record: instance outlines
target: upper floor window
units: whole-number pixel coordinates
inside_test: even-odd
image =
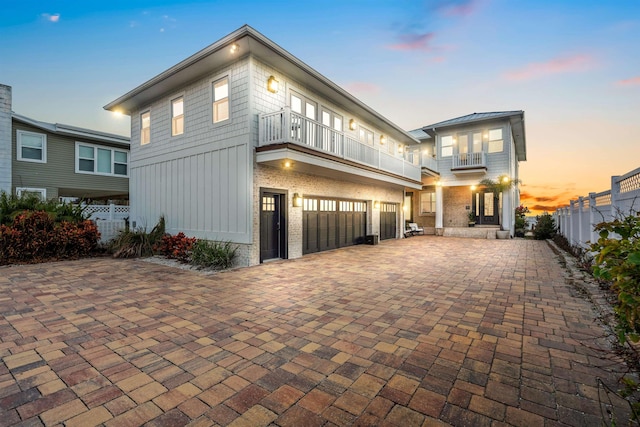
[[[323,107],[322,110],[322,124],[337,131],[342,132],[342,125],[343,121],[342,116],[339,115],[330,110]]]
[[[147,145],[150,141],[150,112],[148,111],[141,114],[140,127],[140,145]]]
[[[454,139],[453,135],[449,135],[441,137],[441,157],[447,157],[452,156],[453,152]]]
[[[312,120],[316,120],[316,110],[317,104],[312,100],[301,95],[297,93],[290,93],[291,109],[292,111]]]
[[[361,127],[359,129],[359,140],[362,142],[372,146],[374,145],[374,136],[373,132],[365,128]]]
[[[229,119],[229,81],[228,77],[225,77],[213,83],[213,123],[218,123]]]
[[[128,151],[114,149],[109,147],[98,146],[90,144],[80,143],[76,143],[76,172],[81,173],[124,176],[128,176]]]
[[[502,128],[493,129],[489,130],[488,139],[488,153],[494,153],[503,151],[503,132]]]
[[[46,147],[47,139],[45,134],[17,130],[17,160],[41,163],[46,163],[47,160],[46,155]]]
[[[181,135],[184,131],[184,101],[183,97],[172,100],[172,136]]]

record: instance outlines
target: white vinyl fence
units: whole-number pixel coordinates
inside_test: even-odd
[[[640,167],[622,176],[611,176],[611,189],[598,193],[590,193],[585,197],[580,197],[576,200],[571,200],[569,206],[557,209],[554,215],[559,233],[565,237],[571,245],[587,248],[589,242],[595,242],[598,237],[594,230],[594,226],[601,222],[605,222],[631,214],[640,212]]]
[[[90,220],[94,221],[100,233],[100,242],[105,243],[117,236],[118,232],[125,229],[126,225],[126,220],[129,216],[129,206],[109,204],[110,205],[89,205],[83,206],[83,212]]]

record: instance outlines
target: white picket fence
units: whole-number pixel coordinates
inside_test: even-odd
[[[624,175],[611,177],[611,189],[597,193],[590,193],[585,197],[580,197],[576,200],[571,200],[569,206],[557,209],[554,216],[559,233],[565,237],[571,245],[587,248],[589,242],[595,242],[599,236],[594,232],[594,226],[599,223],[608,221],[631,214],[640,212],[640,167]]]

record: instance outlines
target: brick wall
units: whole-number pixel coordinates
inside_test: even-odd
[[[470,188],[466,186],[460,187],[447,187],[443,188],[443,204],[444,208],[443,213],[443,227],[467,227],[468,223],[468,210],[466,210],[467,205],[471,209],[472,198]]]

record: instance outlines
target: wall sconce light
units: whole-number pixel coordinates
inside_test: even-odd
[[[508,176],[504,176],[502,179],[503,183],[507,184],[508,182],[509,184],[510,178]]]
[[[403,153],[404,149],[404,146],[400,145],[398,145],[398,153]]]
[[[380,144],[382,145],[386,144],[387,140],[385,136],[383,135],[381,135],[380,138]]]
[[[236,43],[233,43],[230,47],[230,52],[231,54],[235,54],[238,51],[239,47]]]
[[[357,127],[357,124],[355,120],[354,119],[350,119],[349,124],[349,129],[353,131],[355,131]]]
[[[380,207],[380,202],[378,201],[374,201],[373,205],[374,209],[379,209]]]
[[[298,193],[294,193],[293,195],[292,202],[294,207],[301,207],[303,203],[303,198]]]
[[[471,191],[475,191],[477,187],[475,186],[477,185],[471,185]]]
[[[488,139],[489,135],[486,131],[483,135],[483,137],[485,140]]]
[[[277,93],[279,88],[279,82],[273,75],[271,76],[270,76],[267,82],[267,90],[273,93]]]
[[[437,182],[436,180],[436,186],[442,187],[443,186],[442,181],[438,180]]]

